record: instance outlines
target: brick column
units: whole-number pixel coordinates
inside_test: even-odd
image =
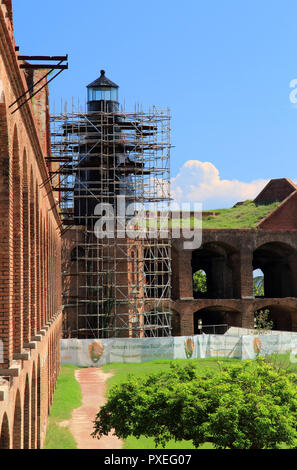
[[[236,297],[243,298],[253,298],[253,268],[252,264],[253,258],[253,251],[248,247],[243,247],[238,254],[234,254],[232,258],[233,264],[233,272],[234,286],[236,294]]]
[[[32,191],[30,193],[31,198],[30,205],[30,244],[31,266],[30,274],[31,300],[31,334],[33,337],[36,333],[36,294],[37,296],[36,287],[36,228],[35,205],[33,187],[32,180],[31,182],[31,187]]]
[[[177,252],[177,255],[178,283],[177,281],[176,288],[177,298],[182,299],[188,298],[193,299],[193,277],[191,261],[192,261],[192,251],[188,250],[181,250]]]
[[[11,195],[13,203],[13,287],[13,321],[14,353],[19,353],[22,351],[23,343],[23,258],[22,254],[23,234],[23,223],[22,198],[23,194],[21,186],[20,164],[19,157],[18,140],[16,128],[15,129],[13,140],[12,170],[13,176],[12,180]]]
[[[190,302],[184,301],[182,304],[181,308],[179,308],[180,316],[180,332],[181,336],[189,336],[194,334],[194,317],[192,303]]]
[[[246,305],[244,302],[242,305],[242,325],[240,325],[244,328],[249,328],[253,329],[254,327],[254,304],[251,302],[246,302]]]
[[[0,339],[3,343],[4,355],[4,362],[0,362],[0,368],[7,368],[12,359],[13,349],[13,320],[12,297],[13,275],[13,267],[11,264],[13,253],[13,242],[11,234],[11,229],[13,225],[13,212],[12,203],[9,190],[12,184],[12,173],[9,169],[9,159],[8,136],[6,117],[6,108],[4,103],[0,103],[0,229],[1,233],[0,242]]]
[[[23,288],[24,292],[23,307],[23,342],[26,343],[30,342],[31,336],[31,330],[30,326],[31,322],[30,317],[31,300],[30,281],[31,260],[30,251],[30,231],[29,216],[30,212],[29,205],[28,181],[24,179],[23,190]]]

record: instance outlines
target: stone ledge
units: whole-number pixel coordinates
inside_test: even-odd
[[[30,353],[28,350],[27,352],[17,353],[13,355],[13,359],[15,360],[19,360],[26,361],[30,359]]]
[[[41,342],[42,340],[42,334],[36,334],[38,335],[34,336],[31,338],[33,342]]]
[[[31,342],[24,344],[24,348],[27,349],[37,349],[37,345],[36,341],[31,341]]]
[[[8,397],[8,386],[6,385],[0,385],[0,402],[3,401],[5,401]]]
[[[19,366],[15,366],[7,369],[0,369],[0,376],[9,377],[19,377],[20,373],[20,368]]]

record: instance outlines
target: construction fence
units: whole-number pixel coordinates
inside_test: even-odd
[[[106,364],[119,362],[124,363],[143,362],[160,359],[187,359],[217,357],[221,358],[255,359],[258,355],[264,356],[274,353],[280,353],[291,352],[292,363],[296,361],[295,356],[297,352],[297,334],[291,333],[284,333],[280,334],[268,334],[232,336],[228,334],[224,335],[198,335],[187,337],[131,338],[115,338],[95,340],[87,339],[61,339],[61,364],[70,364],[89,367],[99,367]]]

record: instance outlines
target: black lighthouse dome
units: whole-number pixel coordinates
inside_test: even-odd
[[[113,112],[118,110],[119,106],[118,97],[118,92],[119,86],[113,82],[105,76],[105,70],[100,70],[100,77],[98,78],[87,86],[88,112],[97,111]]]

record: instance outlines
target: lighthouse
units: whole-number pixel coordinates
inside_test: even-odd
[[[101,70],[100,77],[87,86],[87,125],[83,128],[74,129],[79,138],[76,149],[79,155],[76,173],[74,192],[74,220],[76,225],[93,225],[95,221],[94,211],[97,204],[110,204],[112,210],[116,213],[117,196],[123,196],[127,198],[126,207],[133,198],[131,176],[139,165],[129,159],[129,152],[134,148],[127,143],[125,133],[129,132],[119,111],[118,91],[119,86],[105,76],[105,71]]]

